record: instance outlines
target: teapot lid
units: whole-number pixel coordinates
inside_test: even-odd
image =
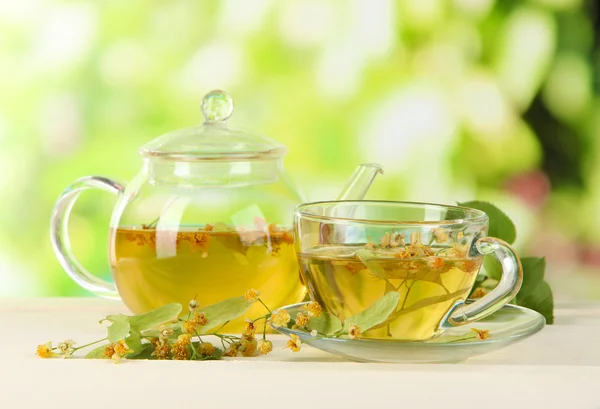
[[[145,157],[157,157],[185,161],[208,160],[220,160],[261,159],[279,157],[287,154],[287,148],[282,144],[266,136],[236,128],[228,128],[226,121],[232,114],[234,106],[232,98],[225,91],[214,90],[204,96],[201,107],[205,120],[203,124],[173,131],[159,137],[141,147],[139,153]]]

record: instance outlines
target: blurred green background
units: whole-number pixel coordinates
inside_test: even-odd
[[[264,133],[286,144],[290,150],[285,163],[289,172],[311,200],[334,198],[357,163],[380,162],[386,169],[369,194],[370,198],[452,203],[474,199],[491,200],[504,209],[517,223],[519,235],[517,247],[521,253],[548,257],[547,276],[559,300],[600,299],[600,113],[597,2],[592,0],[410,0],[294,1],[290,0],[168,1],[109,0],[99,1],[24,0],[0,2],[0,242],[0,297],[17,296],[87,295],[62,272],[49,243],[49,218],[54,201],[66,186],[80,176],[96,174],[127,181],[141,168],[136,148],[165,132],[201,122],[200,98],[211,89],[226,89],[237,103],[231,124]],[[107,233],[114,197],[105,193],[85,193],[74,209],[70,228],[76,254],[86,268],[108,278]]]

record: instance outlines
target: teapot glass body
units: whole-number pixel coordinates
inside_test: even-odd
[[[291,228],[293,207],[304,201],[302,195],[296,190],[283,170],[281,158],[261,160],[180,162],[158,159],[146,159],[143,168],[133,180],[125,186],[105,178],[89,177],[78,180],[64,192],[56,204],[52,226],[52,237],[56,253],[68,274],[85,288],[101,296],[121,298],[133,313],[143,313],[170,302],[178,302],[185,306],[194,297],[204,306],[229,298],[242,295],[250,288],[259,290],[266,305],[276,307],[301,301],[306,292],[300,281]],[[68,212],[79,193],[89,187],[99,187],[117,194],[118,198],[111,220],[108,250],[114,284],[102,281],[85,270],[77,261],[70,248],[67,233]]]

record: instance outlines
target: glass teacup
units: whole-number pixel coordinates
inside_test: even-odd
[[[520,288],[522,281],[521,263],[513,250],[505,241],[487,236],[489,217],[482,211],[462,207],[420,203],[377,201],[330,201],[302,204],[295,209],[295,244],[301,267],[301,275],[309,290],[312,299],[321,303],[324,309],[343,319],[364,310],[388,292],[396,290],[401,296],[396,310],[385,323],[363,334],[367,338],[414,341],[432,339],[448,327],[471,323],[495,312],[513,298]],[[501,280],[495,289],[473,303],[464,303],[472,288],[482,263],[483,255],[492,254],[502,265],[503,272]]]

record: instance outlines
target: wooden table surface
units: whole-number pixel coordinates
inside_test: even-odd
[[[307,346],[297,354],[283,348],[285,338],[273,335],[274,352],[267,356],[203,362],[155,361],[127,361],[118,365],[102,360],[83,360],[41,359],[35,356],[36,345],[52,340],[56,342],[71,338],[82,344],[103,337],[105,330],[97,321],[110,313],[127,312],[122,303],[93,298],[52,298],[48,299],[0,299],[0,349],[4,358],[0,363],[0,409],[27,408],[93,409],[104,408],[182,409],[187,408],[360,408],[509,408],[513,409],[550,408],[568,409],[579,408],[600,409],[600,303],[557,305],[556,324],[545,328],[538,334],[506,348],[459,364],[431,364],[421,365],[371,364],[350,362]]]

